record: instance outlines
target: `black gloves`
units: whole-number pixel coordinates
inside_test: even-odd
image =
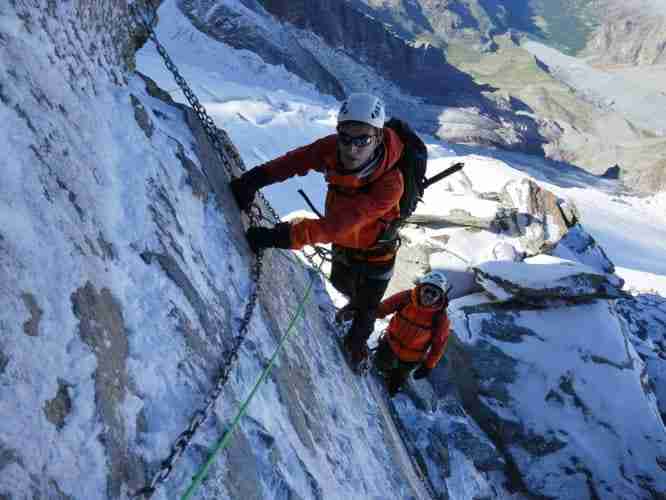
[[[414,371],[413,376],[414,379],[417,380],[428,377],[432,370],[432,369],[428,368],[424,365],[422,364]]]
[[[230,186],[235,199],[240,209],[247,212],[251,206],[257,191],[263,187],[271,183],[267,176],[262,168],[258,167],[246,172],[240,177],[231,181]]]
[[[240,177],[231,181],[230,186],[235,199],[240,209],[244,211],[249,211],[257,191],[263,187],[272,183],[262,167],[257,167],[246,172]],[[256,253],[261,249],[272,247],[287,249],[291,247],[290,224],[286,222],[276,224],[273,228],[259,227],[250,227],[245,235],[252,250]]]
[[[291,246],[291,240],[290,233],[291,225],[287,222],[283,222],[276,224],[273,228],[259,227],[250,227],[245,235],[252,250],[256,253],[261,249],[272,247],[276,248],[289,249]]]

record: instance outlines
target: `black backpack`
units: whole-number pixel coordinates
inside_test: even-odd
[[[390,224],[378,238],[378,244],[382,244],[394,242],[398,239],[398,230],[405,223],[407,218],[413,213],[417,205],[422,199],[427,182],[426,173],[428,152],[424,143],[406,122],[396,118],[392,118],[384,125],[397,133],[404,145],[404,149],[401,157],[396,163],[394,168],[399,168],[403,176],[404,190],[400,200],[400,216]]]

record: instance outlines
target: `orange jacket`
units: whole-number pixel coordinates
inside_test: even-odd
[[[418,297],[418,287],[395,294],[383,301],[378,308],[378,317],[382,318],[392,313],[398,313],[393,315],[387,330],[387,336],[389,344],[392,350],[400,360],[408,362],[423,362],[426,367],[431,369],[435,367],[443,355],[449,336],[450,322],[441,304],[436,307],[426,307],[419,304]]]
[[[324,174],[329,185],[326,200],[324,217],[320,219],[306,219],[291,225],[291,249],[299,249],[310,244],[331,242],[343,247],[355,249],[367,249],[374,246],[380,234],[389,223],[399,216],[399,203],[404,187],[402,175],[398,169],[392,168],[403,153],[403,144],[393,130],[384,127],[384,154],[381,163],[368,177],[361,180],[357,176],[338,170],[337,134],[325,137],[311,144],[291,151],[261,166],[271,183],[280,182],[296,175],[302,176],[314,169]]]

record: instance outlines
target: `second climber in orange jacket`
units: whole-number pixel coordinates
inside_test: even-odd
[[[394,396],[415,368],[414,379],[426,378],[443,356],[449,336],[450,324],[447,314],[449,284],[443,273],[434,271],[421,278],[416,288],[398,293],[381,302],[378,311],[378,317],[382,318],[394,314],[385,333],[381,339],[374,358],[376,367],[384,374],[390,396]]]
[[[355,368],[369,355],[366,342],[373,330],[378,306],[391,278],[398,246],[396,241],[378,243],[384,231],[400,214],[400,201],[404,188],[402,173],[395,167],[403,152],[403,143],[394,131],[384,126],[386,115],[382,100],[370,94],[352,94],[343,102],[338,115],[337,132],[252,169],[230,184],[240,208],[248,211],[257,191],[265,186],[283,181],[296,175],[304,176],[312,169],[323,174],[328,184],[323,218],[278,223],[273,227],[251,227],[247,233],[248,242],[254,251],[270,247],[297,249],[319,243],[332,243],[333,259],[331,273],[331,283],[350,300],[345,308],[353,312],[353,321],[344,343]]]

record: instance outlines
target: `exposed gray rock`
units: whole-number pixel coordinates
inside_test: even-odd
[[[543,189],[533,181],[528,179],[524,179],[520,181],[511,181],[504,186],[500,195],[506,206],[515,208],[516,212],[512,218],[521,235],[520,239],[527,251],[533,255],[544,251],[558,243],[578,218],[575,214],[575,209],[568,203],[566,211],[561,208],[563,202],[551,192]]]
[[[64,427],[67,415],[71,412],[72,406],[72,402],[68,392],[68,384],[62,380],[58,380],[58,391],[55,397],[45,403],[44,411],[46,418],[60,430]]]
[[[620,178],[621,174],[622,171],[620,166],[616,164],[616,165],[613,166],[608,168],[600,177],[606,179],[614,180],[618,180]]]
[[[130,96],[132,105],[134,108],[134,113],[135,119],[144,132],[148,138],[152,137],[154,130],[154,125],[151,120],[149,115],[144,107],[137,97],[133,95]]]
[[[467,227],[483,229],[489,229],[493,228],[496,218],[492,218],[478,217],[469,212],[462,209],[453,210],[448,214],[444,215],[426,214],[414,214],[408,218],[408,222],[418,225],[428,227],[434,229],[439,229],[453,227]]]
[[[14,450],[8,449],[4,447],[0,443],[0,471],[9,464],[16,463],[21,464],[21,460],[18,454]]]
[[[31,336],[38,336],[40,323],[43,314],[43,310],[39,306],[34,295],[30,293],[24,292],[21,297],[31,317],[23,324],[23,328],[26,335]]]
[[[587,233],[577,225],[580,218],[575,205],[554,195],[529,179],[508,182],[499,193],[479,193],[463,174],[460,181],[450,181],[446,188],[451,201],[448,207],[448,213],[428,213],[421,209],[411,216],[408,222],[433,230],[453,228],[461,225],[464,229],[448,231],[440,247],[430,252],[430,266],[444,272],[453,285],[451,299],[480,291],[481,282],[475,274],[474,266],[489,261],[521,262],[526,256],[532,256],[555,249],[565,258],[595,265],[606,273],[613,273],[612,265]],[[563,244],[559,244],[572,228],[576,230]],[[621,286],[620,280],[613,276],[610,281]],[[459,200],[460,208],[456,207],[455,201]],[[466,210],[470,205],[474,210]]]
[[[127,430],[121,407],[128,394],[127,361],[129,350],[128,341],[123,319],[121,306],[107,288],[99,291],[89,281],[71,296],[73,312],[79,320],[79,336],[90,348],[97,359],[97,369],[95,373],[95,404],[104,428],[98,439],[104,444],[109,456],[109,482],[107,486],[107,493],[110,498],[119,498],[123,483],[131,487],[137,489],[142,486],[143,474],[140,460],[127,446]],[[58,419],[63,418],[66,410],[66,399],[63,395],[61,399],[63,407],[58,410]],[[61,420],[56,420],[56,425],[62,425]]]
[[[9,359],[4,353],[1,349],[0,351],[0,375],[4,373],[8,363],[9,363]]]
[[[409,218],[409,222],[433,229],[442,229],[456,226],[486,230],[479,232],[473,230],[455,235],[458,239],[466,237],[480,239],[479,234],[487,234],[488,258],[497,258],[497,252],[503,253],[510,252],[505,257],[511,260],[520,260],[520,254],[535,255],[552,249],[580,219],[577,209],[572,202],[559,198],[551,192],[544,189],[531,179],[525,178],[518,181],[510,181],[497,193],[484,193],[475,191],[471,186],[453,186],[451,201],[460,200],[460,207],[452,206],[447,213],[427,213],[418,209],[416,213]],[[456,248],[454,242],[447,242],[445,247]],[[468,262],[475,263],[479,260],[469,257]],[[476,243],[477,254],[482,253]],[[495,241],[490,237],[490,233],[495,234]],[[512,251],[506,245],[513,246]]]

